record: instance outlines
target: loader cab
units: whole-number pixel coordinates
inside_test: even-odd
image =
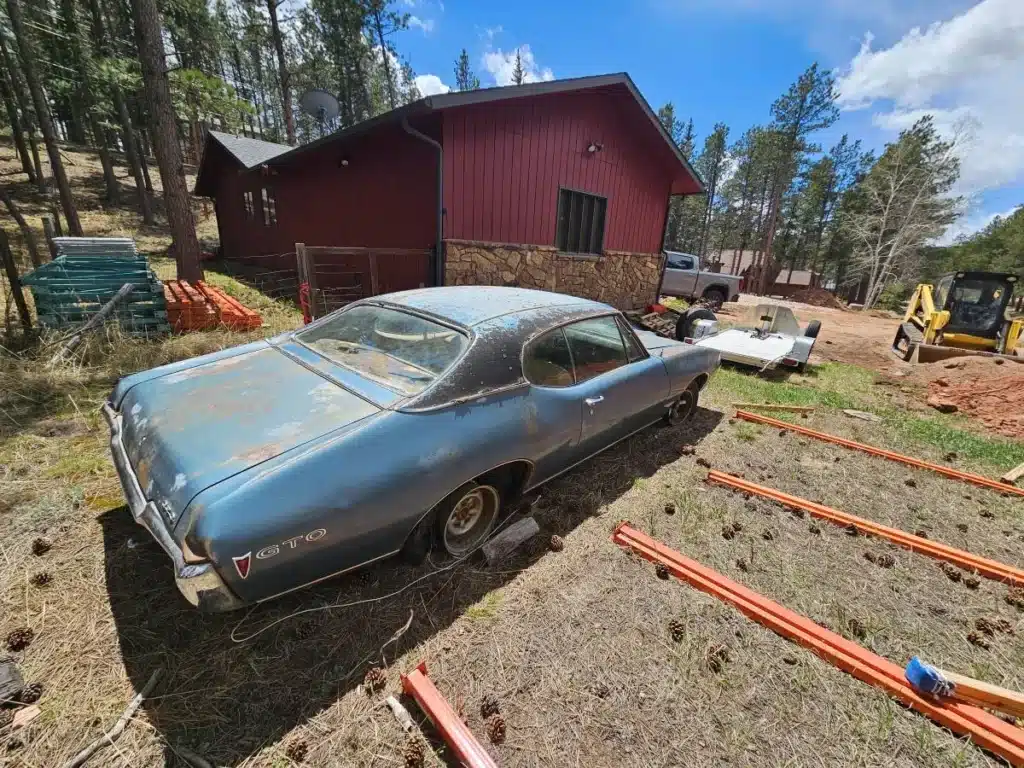
[[[1012,296],[1017,277],[1011,274],[966,271],[948,275],[939,281],[934,292],[935,309],[948,311],[951,317],[942,331],[947,334],[963,334],[986,339],[996,339],[1002,330],[1008,305]]]

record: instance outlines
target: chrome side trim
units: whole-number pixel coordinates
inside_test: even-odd
[[[306,583],[272,595],[258,599],[256,602],[260,603],[275,599],[284,595],[310,587],[316,584],[343,574],[366,566],[378,561],[392,557],[400,553],[401,548],[366,561],[357,565],[340,570]]]

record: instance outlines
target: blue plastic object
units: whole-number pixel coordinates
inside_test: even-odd
[[[938,669],[922,661],[916,655],[908,663],[905,669],[905,677],[914,688],[920,691],[938,696],[948,696],[952,695],[955,685],[944,677]]]

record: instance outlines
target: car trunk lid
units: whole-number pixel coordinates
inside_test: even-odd
[[[174,524],[194,496],[204,489],[315,438],[373,415],[381,409],[270,346],[244,354],[208,363],[142,382],[128,390],[120,404],[125,449],[145,495],[155,502],[168,523]]]

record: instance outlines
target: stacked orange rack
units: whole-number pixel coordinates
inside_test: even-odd
[[[194,285],[182,280],[164,281],[164,294],[167,306],[168,321],[176,332],[203,330],[217,327],[222,325],[232,330],[244,331],[260,327],[263,320],[258,313],[248,308],[216,287],[211,286],[202,281],[197,281]]]

